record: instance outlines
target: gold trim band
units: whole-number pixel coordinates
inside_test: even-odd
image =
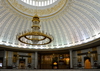
[[[40,18],[44,18],[52,16],[56,14],[62,10],[63,8],[64,10],[64,8],[66,5],[68,1],[69,0],[65,0],[65,2],[63,6],[60,10],[50,15],[46,16],[40,16]],[[14,9],[20,13],[27,16],[32,17],[33,17],[33,16],[26,14],[22,12],[17,9],[7,0],[6,0],[9,5]]]

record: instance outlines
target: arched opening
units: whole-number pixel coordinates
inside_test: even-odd
[[[91,61],[90,57],[84,57],[84,68],[87,69],[91,69]]]

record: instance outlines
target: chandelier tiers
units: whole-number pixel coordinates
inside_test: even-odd
[[[37,15],[33,16],[32,22],[33,24],[31,28],[33,29],[29,31],[25,31],[21,33],[20,32],[17,36],[17,39],[21,42],[25,44],[32,45],[45,45],[51,43],[53,41],[53,37],[49,34],[45,33],[42,31],[40,31],[40,23],[39,25],[40,21],[40,20],[38,16]]]

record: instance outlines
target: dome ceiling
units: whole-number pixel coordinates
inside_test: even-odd
[[[62,0],[64,1],[60,0],[52,0],[52,4],[49,4],[48,1],[51,2],[50,0],[46,0],[46,2],[50,5],[44,6],[42,5],[45,5],[45,1],[40,0],[42,1],[36,1],[35,3],[35,0],[33,0],[32,4],[34,5],[29,5],[31,0],[22,0],[24,1],[20,0],[7,0],[7,1],[10,5],[11,6],[16,10],[23,14],[31,17],[35,14],[36,14],[36,11],[40,18],[41,16],[41,18],[51,16],[57,13],[62,10],[65,6],[67,4],[68,0]],[[40,3],[44,2],[43,3],[43,4]],[[41,5],[43,6],[38,6]]]
[[[54,3],[58,1],[56,0],[18,0],[21,1],[27,4],[34,6],[45,6],[53,4]]]
[[[52,35],[54,39],[53,42],[47,45],[40,46],[36,46],[26,45],[22,43],[20,43],[17,39],[16,41],[16,36],[17,34],[26,30],[30,29],[30,28],[32,24],[31,19],[32,21],[32,16],[34,15],[34,11],[36,7],[35,6],[31,7],[25,5],[25,4],[17,2],[18,0],[0,0],[0,45],[8,46],[14,48],[20,48],[37,49],[50,49],[67,48],[65,49],[70,48],[73,46],[78,46],[94,40],[100,38],[100,0],[62,0],[58,0],[52,4],[44,7],[42,5],[42,8],[38,7],[38,12],[41,12],[39,13],[38,13],[41,18],[40,20],[41,26],[41,30],[43,30],[46,32],[47,32]],[[54,7],[58,5],[60,5],[60,6],[56,8],[58,9],[54,8]],[[60,2],[64,3],[63,5],[58,3],[62,3]],[[30,8],[26,9],[28,7]],[[22,7],[20,6],[24,6]],[[45,11],[44,9],[45,7]],[[48,9],[48,13],[47,11]],[[19,0],[20,1],[22,0]],[[64,1],[66,2],[63,2]],[[65,4],[67,5],[64,5]],[[28,10],[29,9],[31,10]],[[52,9],[54,10],[51,10]]]

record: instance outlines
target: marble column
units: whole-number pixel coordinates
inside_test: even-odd
[[[7,51],[4,51],[3,63],[3,67],[5,70],[6,66],[6,55]]]
[[[70,68],[73,68],[72,61],[72,50],[70,50]]]
[[[35,67],[33,68],[37,69],[38,67],[38,52],[35,52]]]
[[[13,64],[12,60],[13,54],[11,51],[8,51],[8,66],[12,66]]]
[[[100,46],[97,47],[97,48],[98,60],[98,64],[100,64]]]

